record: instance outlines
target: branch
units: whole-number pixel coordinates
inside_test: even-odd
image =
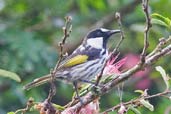
[[[125,37],[124,32],[122,28],[121,15],[119,12],[116,12],[115,16],[117,20],[119,28],[121,31],[121,36],[120,40],[116,45],[116,46],[112,52],[112,54],[114,54],[118,51],[119,47],[124,39]]]
[[[67,38],[68,38],[72,30],[72,27],[71,22],[72,18],[68,16],[66,18],[66,22],[64,28],[63,26],[63,31],[64,35],[61,42],[59,43],[60,51],[60,57],[54,69],[54,73],[56,73],[60,63],[62,60],[64,55],[63,52],[63,48]]]
[[[14,112],[16,113],[13,114],[16,114],[20,112],[20,114],[24,114],[32,108],[32,105],[33,107],[35,103],[33,99],[32,98],[28,98],[30,99],[27,101],[27,104],[25,108],[21,109],[20,109]]]
[[[152,95],[148,96],[142,96],[139,98],[132,100],[131,100],[127,102],[122,103],[122,106],[123,104],[126,108],[130,107],[128,106],[132,104],[135,105],[135,107],[140,106],[138,105],[142,105],[141,104],[140,100],[144,99],[147,100],[152,98],[161,96],[169,94],[171,94],[171,91],[166,91]],[[115,106],[106,110],[100,114],[107,114],[107,113],[115,110],[120,108],[121,106],[121,104],[119,104]]]
[[[155,49],[148,55],[147,54],[147,58],[151,57],[152,56],[156,53],[161,51],[162,47],[169,44],[170,42],[171,44],[171,36],[168,37],[170,38],[165,39],[167,38],[161,38],[160,37],[159,42]]]
[[[148,38],[148,33],[150,28],[152,27],[151,20],[149,14],[149,10],[148,12],[149,9],[148,4],[149,0],[142,0],[142,4],[143,10],[145,14],[146,22],[146,26],[144,32],[144,46],[143,50],[141,54],[141,63],[143,64],[145,62],[146,52],[149,45]]]
[[[63,59],[64,55],[63,52],[63,48],[66,40],[69,36],[71,32],[72,28],[71,22],[72,18],[68,16],[64,19],[66,19],[65,26],[63,27],[63,31],[64,35],[61,42],[59,43],[60,51],[60,56],[56,65],[54,69],[52,69],[54,70],[50,72],[52,78],[50,83],[51,85],[51,86],[47,100],[48,101],[50,102],[52,98],[55,94],[56,92],[56,88],[54,84],[55,79],[55,75],[58,70],[58,68],[60,64]]]

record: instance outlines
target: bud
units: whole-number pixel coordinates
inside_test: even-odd
[[[126,111],[127,113],[127,109],[126,108],[122,103],[119,110],[118,109],[118,114],[124,114]]]
[[[120,13],[118,12],[115,13],[115,18],[118,19],[120,19]]]

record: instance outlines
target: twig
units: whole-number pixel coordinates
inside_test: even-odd
[[[106,60],[104,65],[100,73],[97,77],[97,78],[96,82],[95,87],[97,87],[100,81],[103,74],[103,72],[107,63],[107,60]]]
[[[72,30],[72,27],[71,22],[72,18],[69,16],[66,17],[66,22],[64,28],[63,26],[63,31],[64,35],[62,39],[62,42],[59,43],[60,51],[60,57],[54,69],[54,73],[56,73],[60,63],[62,61],[63,57],[63,48],[67,38],[67,36],[68,38]]]
[[[150,99],[156,97],[163,96],[164,95],[171,94],[171,91],[166,91],[152,95],[148,96],[143,96],[133,100],[129,100],[128,102],[121,103],[126,107],[127,107],[132,104],[136,105],[137,107],[140,103],[141,105],[140,100],[142,99],[146,99],[144,100]],[[121,105],[119,104],[115,106],[106,110],[100,114],[105,114],[109,112],[113,111],[120,108]]]
[[[63,48],[67,38],[68,38],[71,32],[72,28],[71,22],[72,18],[69,16],[68,16],[64,19],[66,19],[65,26],[63,27],[63,31],[64,35],[61,42],[59,43],[60,51],[60,56],[57,63],[55,67],[51,72],[50,70],[51,78],[51,83],[50,81],[51,86],[47,100],[48,101],[50,102],[52,98],[55,94],[56,92],[56,88],[54,84],[55,76],[55,75],[58,70],[58,68],[60,64],[63,59],[63,55],[64,57],[63,52]]]
[[[165,56],[169,53],[171,53],[171,44],[169,45],[161,50],[161,51],[156,53],[152,56],[147,59],[146,64],[147,65],[149,65],[155,62],[156,59],[157,61],[160,57]]]
[[[20,112],[22,113],[20,114],[24,114],[35,104],[33,98],[29,98],[29,101],[28,99],[27,104],[25,108],[17,110],[15,113],[16,114]]]
[[[146,52],[149,45],[148,38],[148,33],[151,26],[152,28],[151,19],[149,13],[149,9],[148,4],[149,0],[142,0],[142,7],[145,14],[146,22],[146,26],[144,32],[144,46],[143,50],[141,54],[141,64],[143,64],[145,62]]]
[[[103,74],[104,69],[108,60],[109,59],[110,59],[112,55],[116,53],[118,51],[119,47],[124,39],[124,34],[122,29],[121,16],[119,12],[116,12],[115,17],[117,19],[119,28],[121,31],[121,36],[120,40],[116,45],[116,46],[112,52],[112,53],[108,58],[105,63],[98,77],[97,76],[96,85],[95,85],[96,87],[99,83]]]
[[[156,47],[146,58],[148,58],[154,55],[155,53],[160,52],[163,46],[168,44],[171,43],[171,36],[168,37],[170,38],[165,39],[167,38],[160,38],[159,41],[158,45]]]
[[[120,40],[116,45],[116,46],[112,52],[114,55],[118,50],[118,49],[125,37],[122,27],[121,16],[122,15],[118,12],[116,12],[115,17],[117,20],[119,28],[121,31],[121,36]]]
[[[119,50],[119,46],[120,46],[125,37],[122,27],[121,16],[122,15],[118,12],[116,12],[115,16],[117,20],[119,28],[121,31],[121,36],[120,40],[116,45],[116,46],[112,52],[112,54],[114,54]],[[122,97],[124,84],[123,82],[121,85],[121,89],[119,84],[118,87],[118,91],[120,99],[120,102],[122,102]]]

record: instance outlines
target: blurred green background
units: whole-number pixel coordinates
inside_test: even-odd
[[[10,111],[14,111],[25,106],[29,97],[33,97],[37,101],[43,101],[47,96],[49,89],[49,84],[46,84],[28,91],[23,90],[22,88],[26,83],[30,82],[34,79],[50,72],[50,69],[54,67],[58,58],[58,54],[59,50],[58,43],[63,35],[62,31],[65,21],[64,16],[72,16],[72,23],[73,27],[72,32],[65,46],[65,51],[71,53],[80,43],[85,35],[92,28],[101,27],[114,29],[118,28],[118,23],[114,18],[115,12],[119,11],[121,12],[123,28],[125,33],[125,39],[120,48],[121,58],[126,56],[130,57],[130,64],[136,61],[138,57],[137,55],[140,54],[143,46],[143,34],[145,19],[140,0],[66,0],[0,0],[0,69],[8,70],[17,73],[21,77],[22,81],[21,84],[7,78],[0,77],[0,114],[4,114]],[[134,90],[148,88],[150,95],[164,90],[165,86],[159,73],[154,70],[154,65],[143,73],[137,76],[137,79],[130,78],[125,84],[123,95],[123,101],[127,101],[139,95],[140,94],[134,93]],[[65,84],[58,81],[56,82],[57,90],[56,96],[52,99],[56,104],[64,105],[71,100],[73,90],[71,85]],[[171,4],[171,0],[150,0],[150,13],[158,13],[166,17],[171,17],[170,8]],[[158,39],[162,37],[168,37],[170,34],[169,30],[161,26],[153,25],[149,35],[150,45],[147,52],[150,52],[158,42]],[[145,108],[139,108],[142,113],[155,114],[163,114],[167,109],[171,108],[171,102],[164,98],[155,98],[150,100],[156,110],[152,112]],[[103,96],[100,101],[100,107],[102,111],[118,103],[119,99],[117,89]],[[166,57],[160,60],[156,65],[161,65],[166,70],[168,74],[171,74],[171,70],[170,57]],[[112,38],[109,44],[110,49],[114,48],[114,44],[119,40],[119,34],[116,39]],[[104,19],[108,19],[109,23],[100,23]],[[125,67],[132,67],[129,64]],[[133,114],[130,110],[128,113]]]

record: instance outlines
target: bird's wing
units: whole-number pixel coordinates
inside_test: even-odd
[[[84,63],[85,62],[88,60],[88,56],[84,54],[82,55],[77,55],[69,59],[63,66],[64,67],[69,67],[73,66]]]
[[[76,65],[81,64],[87,61],[88,59],[88,55],[84,54],[73,54],[68,57],[63,61],[62,62],[59,67],[58,69],[60,70],[60,69],[64,68],[68,68]],[[27,90],[32,88],[43,84],[51,80],[52,78],[50,74],[49,74],[45,76],[43,76],[41,77],[36,79],[30,83],[29,83],[23,87],[25,88],[23,89],[27,89]]]
[[[77,65],[82,64],[89,60],[93,60],[97,58],[97,56],[98,58],[101,50],[99,49],[90,48],[86,48],[83,50],[82,48],[82,50],[78,48],[79,49],[76,49],[74,53],[69,56],[63,61],[61,63],[59,67],[59,69],[64,68],[71,67]]]
[[[76,50],[76,51],[65,59],[65,60],[60,63],[60,65],[58,69],[67,68],[81,64],[85,63],[87,61],[93,60],[98,58],[101,50],[90,48],[85,48],[84,50],[80,50],[79,48],[77,49]],[[24,86],[24,89],[30,89],[30,88],[38,86],[51,80],[51,75],[49,74],[45,76],[43,76],[41,77],[36,79],[32,82]]]

